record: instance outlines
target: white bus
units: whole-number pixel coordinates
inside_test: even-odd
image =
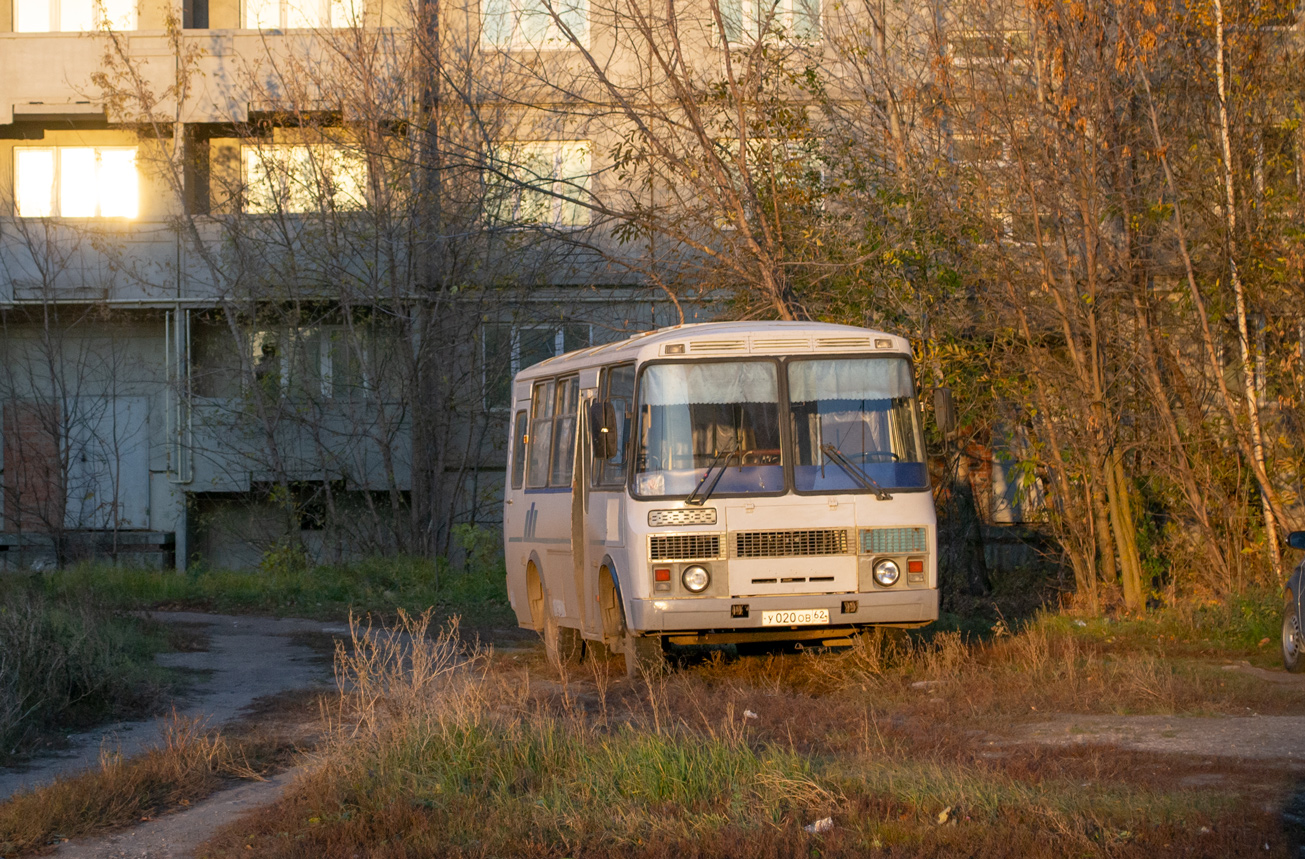
[[[560,355],[519,372],[513,381],[510,461],[505,496],[504,532],[509,598],[521,626],[541,632],[552,659],[576,657],[588,641],[624,653],[630,669],[660,656],[664,644],[849,643],[853,633],[872,625],[920,626],[939,617],[936,523],[908,341],[885,332],[820,323],[734,322],[684,325]]]

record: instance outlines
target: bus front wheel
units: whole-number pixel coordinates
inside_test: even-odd
[[[642,674],[660,673],[666,666],[661,636],[636,636],[629,630],[618,583],[610,566],[605,564],[600,568],[599,597],[603,627],[604,641],[612,652],[624,654],[628,676],[632,678]]]
[[[663,673],[668,667],[661,635],[645,636],[637,636],[627,632],[624,648],[627,676],[633,679],[639,675],[648,676]]]

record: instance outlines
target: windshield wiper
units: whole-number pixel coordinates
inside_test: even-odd
[[[832,444],[826,443],[821,445],[821,451],[865,489],[872,491],[879,500],[891,500],[892,496],[862,469],[856,465],[840,450]]]
[[[715,489],[726,470],[726,465],[730,457],[738,454],[740,450],[737,447],[717,453],[708,467],[704,475],[695,488],[684,501],[685,505],[696,506],[701,506],[707,501]],[[715,477],[705,491],[699,496],[701,490],[712,474],[713,470],[717,471]]]

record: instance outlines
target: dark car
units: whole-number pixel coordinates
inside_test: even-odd
[[[1301,561],[1289,577],[1286,587],[1286,595],[1282,629],[1282,650],[1284,665],[1287,670],[1294,673],[1305,671],[1305,658],[1302,658],[1302,592],[1305,588],[1305,561]],[[1305,530],[1290,533],[1287,543],[1293,548],[1305,550]]]

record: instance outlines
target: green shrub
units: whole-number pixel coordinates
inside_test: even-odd
[[[86,597],[49,597],[9,581],[0,594],[0,760],[20,752],[45,733],[88,726],[102,720],[139,713],[159,704],[165,688],[163,672],[154,666],[153,656],[164,644],[162,636],[147,631],[138,620],[115,616]]]

